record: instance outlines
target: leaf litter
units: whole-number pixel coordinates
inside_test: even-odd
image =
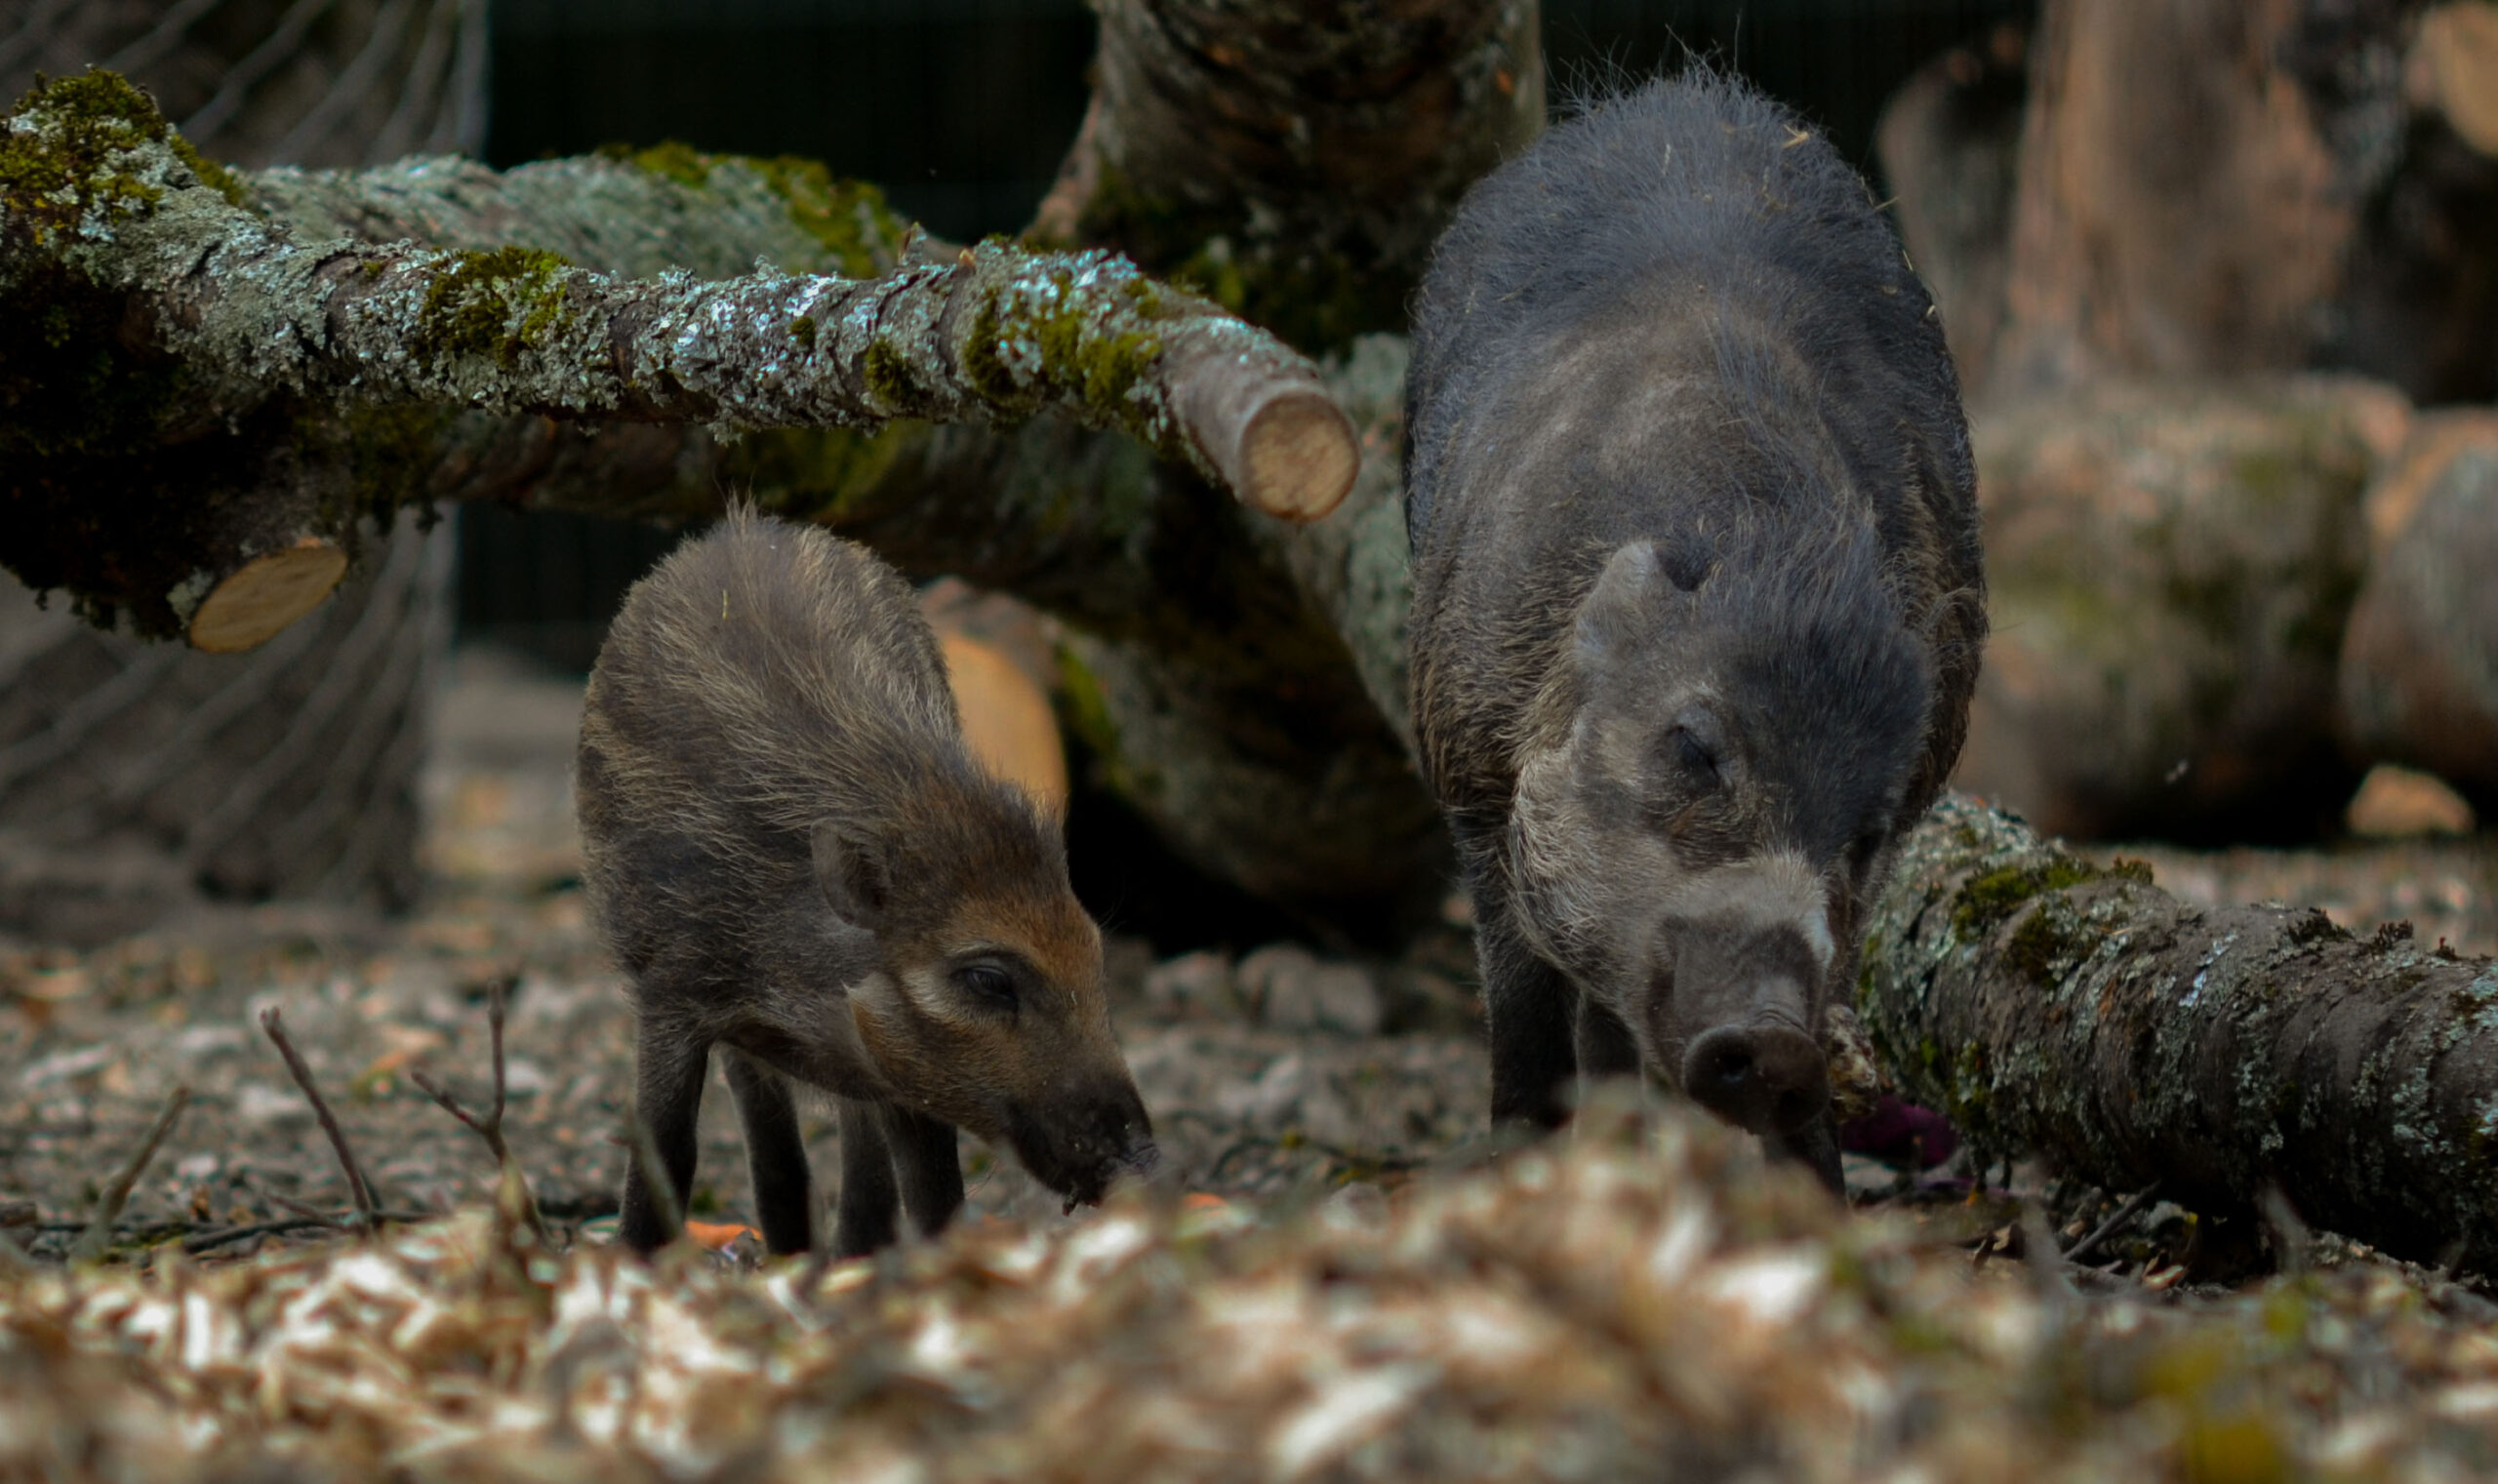
[[[1545,1146],[1503,1150],[1480,1140],[1481,1051],[1462,1025],[1463,943],[1364,968],[1398,1010],[1376,1036],[1254,1021],[1228,958],[1116,953],[1126,1044],[1166,1145],[1170,1178],[1070,1218],[1022,1175],[968,1147],[973,1201],[953,1231],[861,1263],[763,1259],[746,1225],[742,1151],[726,1119],[707,1119],[690,1239],[646,1263],[604,1243],[629,1054],[620,984],[590,943],[568,873],[560,761],[549,771],[468,769],[449,781],[433,904],[404,925],[268,908],[80,954],[0,949],[0,1480],[261,1479],[1302,1478],[2089,1479],[2466,1479],[2498,1468],[2498,1306],[2448,1274],[2395,1263],[2276,1213],[2255,1263],[2216,1263],[2207,1223],[2147,1192],[2068,1189],[2022,1166],[2007,1183],[1959,1167],[1919,1179],[1851,1162],[1852,1213],[1730,1132],[1672,1108],[1607,1100]],[[324,1133],[254,1023],[276,1006],[363,1164],[381,1221],[365,1235]],[[101,1263],[64,1264],[178,1083],[193,1097],[103,1232]],[[493,1157],[412,1080],[418,1070],[504,1137],[510,1158]],[[488,1005],[514,984],[498,1121]],[[2333,879],[2364,915],[2371,883],[2347,868]],[[811,1126],[817,1170],[836,1170],[828,1127]]]

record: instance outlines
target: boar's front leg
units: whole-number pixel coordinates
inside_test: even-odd
[[[1632,1032],[1616,1014],[1583,993],[1578,996],[1575,1043],[1579,1075],[1586,1079],[1637,1074],[1641,1068],[1640,1054]]]
[[[942,1231],[964,1202],[965,1193],[957,1151],[956,1127],[896,1106],[888,1107],[889,1128],[905,1209],[921,1234],[933,1237]]]
[[[812,1196],[810,1172],[791,1094],[786,1079],[741,1052],[727,1053],[727,1077],[743,1125],[756,1215],[769,1253],[783,1255],[808,1250],[812,1241]]]
[[[1520,1123],[1547,1130],[1560,1126],[1568,1117],[1567,1086],[1577,1069],[1573,1039],[1575,987],[1529,946],[1515,924],[1507,892],[1478,879],[1474,892],[1478,955],[1483,982],[1492,1076],[1492,1116],[1496,1126]]]
[[[1845,1201],[1846,1196],[1835,1109],[1826,1105],[1812,1120],[1790,1132],[1766,1132],[1762,1137],[1763,1150],[1772,1160],[1793,1160],[1807,1166],[1831,1192]]]
[[[835,1254],[842,1258],[860,1257],[891,1244],[896,1236],[897,1189],[880,1103],[844,1098],[839,1104],[838,1134],[841,1157],[841,1181],[837,1200]]]
[[[673,1209],[684,1212],[696,1164],[699,1110],[708,1060],[709,1041],[645,1012],[637,1029],[635,1116],[642,1120],[674,1194]],[[620,1223],[619,1240],[634,1251],[650,1253],[680,1235],[665,1228],[646,1180],[644,1163],[637,1150],[629,1149]]]

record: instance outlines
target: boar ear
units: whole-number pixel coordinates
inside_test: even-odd
[[[855,926],[873,931],[880,925],[892,885],[891,863],[881,842],[868,835],[852,831],[830,821],[817,823],[812,834],[813,866],[820,890],[835,914]]]
[[[1656,629],[1656,596],[1671,589],[1658,542],[1625,542],[1614,549],[1579,610],[1579,663],[1604,665],[1631,652],[1640,636]]]

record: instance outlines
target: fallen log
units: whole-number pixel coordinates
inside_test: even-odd
[[[1947,1112],[1981,1149],[2036,1152],[2062,1172],[2115,1190],[2159,1182],[2164,1196],[2201,1214],[2239,1215],[2276,1189],[2304,1220],[2408,1259],[2493,1270],[2498,1255],[2498,965],[2414,944],[2405,924],[2358,940],[2311,907],[2196,907],[2161,891],[2138,862],[2099,867],[2032,831],[2019,818],[1952,793],[1910,837],[1873,924],[1856,1009],[1905,1095]]]
[[[2486,580],[2498,551],[2498,412],[2448,409],[2422,415],[2416,432],[2367,496],[2370,563],[2344,635],[2338,680],[2344,741],[2359,757],[2406,764],[2433,772],[2464,791],[2484,814],[2498,806],[2498,592]]]

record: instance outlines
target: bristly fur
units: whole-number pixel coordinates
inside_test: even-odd
[[[845,1143],[891,1134],[915,1214],[941,1223],[960,1198],[951,1126],[1008,1142],[1046,1183],[1091,1199],[1113,1164],[1136,1156],[1148,1123],[1108,1025],[1098,932],[1070,893],[1059,827],[1022,790],[987,774],[967,751],[940,650],[907,582],[863,548],[821,532],[734,509],[715,530],[686,543],[632,589],[610,630],[586,694],[577,787],[588,892],[601,928],[635,986],[642,1108],[690,1180],[692,1113],[710,1048],[728,1048],[759,1191],[776,1191],[764,1226],[775,1251],[805,1245],[805,1168],[789,1124],[784,1076],[836,1093],[866,1110],[845,1116]],[[891,1224],[844,1194],[844,1240],[870,1244]],[[626,1190],[628,1240],[657,1241],[636,1176]]]
[[[1712,546],[1721,571],[1740,548],[1773,551],[1836,519],[1870,531],[1891,613],[1864,613],[1835,626],[1910,627],[1927,641],[1937,689],[1928,755],[1914,787],[1920,809],[1940,789],[1958,751],[1985,628],[1973,464],[1955,379],[1931,302],[1860,178],[1789,109],[1697,63],[1680,77],[1589,105],[1476,186],[1437,248],[1418,311],[1407,395],[1407,519],[1417,568],[1417,636],[1441,624],[1452,566],[1485,543],[1474,510],[1441,511],[1449,488],[1494,477],[1556,408],[1532,392],[1555,363],[1627,322],[1650,330],[1639,365],[1602,367],[1606,380],[1679,378],[1653,424],[1578,440],[1570,509],[1534,522],[1534,550],[1504,566],[1533,583],[1532,613],[1453,646],[1415,644],[1416,717],[1466,714],[1464,757],[1426,745],[1427,763],[1458,808],[1499,808],[1507,771],[1476,750],[1487,735],[1518,740],[1530,720],[1515,699],[1535,693],[1603,554],[1641,535]],[[1877,601],[1863,584],[1835,582],[1827,603]],[[1561,414],[1607,409],[1592,395]],[[1663,480],[1672,499],[1644,499]]]
[[[1959,752],[1985,629],[1974,472],[1955,379],[1930,301],[1860,179],[1796,116],[1743,85],[1701,67],[1591,105],[1474,187],[1438,246],[1420,297],[1407,396],[1406,511],[1417,585],[1410,625],[1413,711],[1425,769],[1456,835],[1475,903],[1492,1034],[1495,1116],[1557,1122],[1571,1068],[1740,1078],[1773,1064],[1792,1084],[1721,1089],[1729,1116],[1793,1119],[1818,1098],[1819,1056],[1803,1038],[1854,973],[1864,910],[1895,840],[1935,798]],[[1809,1158],[1835,1180],[1836,1143],[1819,1131]]]

